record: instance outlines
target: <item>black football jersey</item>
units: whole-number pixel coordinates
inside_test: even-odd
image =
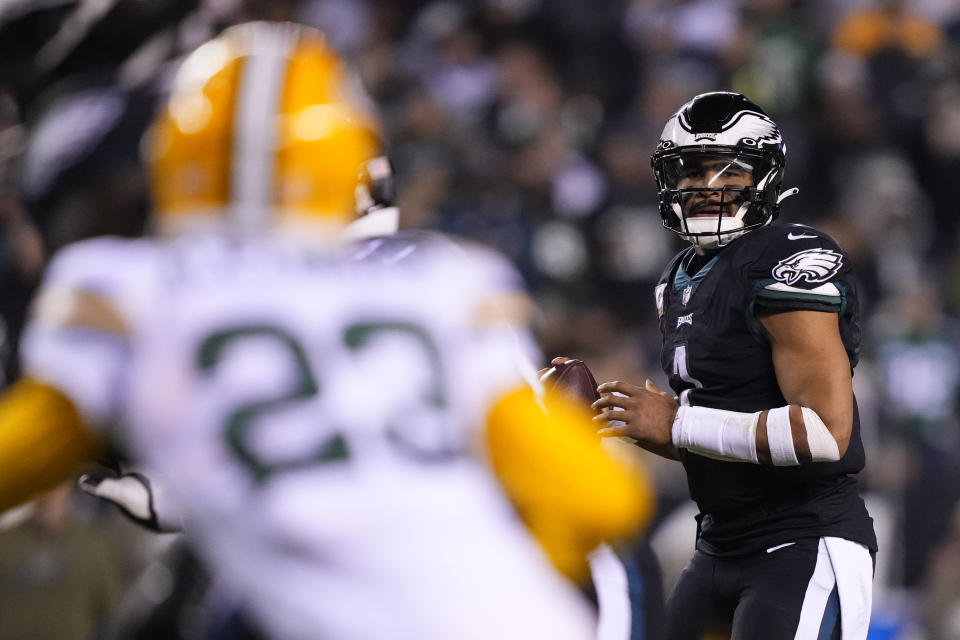
[[[786,405],[775,374],[771,349],[757,321],[758,310],[815,310],[838,314],[840,334],[852,367],[856,366],[860,335],[857,289],[848,256],[830,237],[810,227],[795,224],[766,227],[746,233],[718,252],[693,275],[686,270],[695,253],[692,246],[672,259],[655,290],[662,339],[661,364],[682,404],[743,412],[754,412]],[[838,536],[855,541],[877,550],[873,527],[859,492],[856,476],[865,462],[858,415],[854,398],[854,421],[850,444],[842,460],[785,467],[715,460],[683,449],[680,454],[687,476],[690,495],[700,508],[698,548],[715,555],[751,552],[802,537]]]

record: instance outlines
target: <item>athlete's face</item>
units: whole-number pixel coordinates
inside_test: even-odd
[[[756,186],[750,166],[741,161],[721,156],[702,156],[686,159],[680,173],[676,189],[698,189],[698,191],[687,192],[680,197],[685,218],[712,217],[721,216],[726,217],[735,215],[742,201],[738,191],[722,191],[725,187],[731,189],[739,189]]]

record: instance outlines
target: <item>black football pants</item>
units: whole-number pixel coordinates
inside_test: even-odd
[[[697,551],[683,572],[666,605],[666,639],[671,640],[713,640],[729,638],[733,640],[795,640],[808,584],[817,564],[819,538],[802,538],[782,547],[750,555],[731,557],[716,557]],[[835,586],[826,599],[818,627],[810,634],[818,640],[840,640],[840,610],[838,593]]]

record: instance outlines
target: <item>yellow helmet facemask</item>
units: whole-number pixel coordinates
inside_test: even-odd
[[[175,79],[167,105],[159,114],[147,139],[146,153],[150,169],[156,222],[160,233],[177,233],[216,228],[246,235],[258,235],[268,231],[300,236],[329,235],[347,225],[355,216],[354,196],[361,170],[370,159],[380,155],[378,129],[364,96],[337,54],[327,45],[321,32],[294,24],[257,22],[236,26],[199,48],[185,60]]]

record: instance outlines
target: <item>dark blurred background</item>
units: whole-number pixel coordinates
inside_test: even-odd
[[[15,344],[27,302],[56,239],[38,222],[55,206],[24,192],[25,153],[56,88],[85,66],[137,86],[161,76],[167,64],[223,27],[250,18],[289,19],[319,27],[352,62],[378,107],[395,172],[402,227],[439,229],[487,242],[507,254],[524,273],[541,307],[537,329],[545,357],[561,354],[585,359],[599,379],[653,380],[663,387],[652,289],[668,259],[684,244],[661,227],[649,159],[667,117],[695,94],[712,90],[737,90],[759,104],[779,123],[788,145],[786,186],[799,186],[799,195],[786,201],[781,219],[814,225],[834,236],[854,259],[863,290],[863,348],[855,379],[869,460],[863,479],[881,538],[872,638],[960,639],[960,323],[960,4],[952,0],[461,0],[242,0],[73,2],[0,2],[0,62],[0,211],[0,341],[7,381],[17,375]],[[693,522],[680,466],[645,458],[661,489],[658,522],[652,536],[668,581],[692,546]],[[60,36],[63,16],[82,5],[95,6],[80,37]],[[0,603],[9,586],[0,563]]]

